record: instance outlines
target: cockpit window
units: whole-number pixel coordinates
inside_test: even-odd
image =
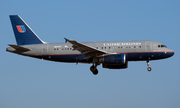
[[[163,48],[163,47],[167,48],[167,46],[163,45],[158,45],[159,48]]]

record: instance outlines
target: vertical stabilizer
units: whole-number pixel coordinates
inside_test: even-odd
[[[23,45],[38,44],[42,44],[44,43],[33,31],[23,20],[19,15],[11,15],[10,16],[9,15],[11,22],[14,33],[17,43],[17,45]]]

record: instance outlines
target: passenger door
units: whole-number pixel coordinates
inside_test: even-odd
[[[152,51],[152,46],[151,42],[146,42],[145,44],[145,48],[147,52],[148,52]]]
[[[42,45],[42,53],[43,55],[47,55],[48,53],[48,45]]]

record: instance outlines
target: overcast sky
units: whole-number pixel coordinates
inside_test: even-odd
[[[1,0],[0,3],[0,41],[0,60],[0,108],[84,108],[166,108],[180,108],[180,73],[179,69],[180,53],[180,0],[91,0],[87,1],[83,0],[53,0],[49,1],[27,0]],[[145,61],[137,62],[129,62],[128,69],[116,70],[103,69],[102,66],[98,66],[99,74],[95,77],[89,69],[91,64],[73,64],[55,62],[36,59],[18,55],[12,53],[6,52],[7,44],[16,44],[16,42],[10,22],[9,15],[20,15],[26,22],[43,41],[50,43],[64,42],[64,37],[82,42],[107,41],[149,40],[161,42],[176,52],[173,57],[167,59],[150,62],[152,69],[151,73],[147,71],[147,65]]]

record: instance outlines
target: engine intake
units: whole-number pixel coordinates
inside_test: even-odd
[[[116,55],[111,55],[105,56],[99,61],[103,64],[103,68],[116,69],[120,69],[127,68],[128,64],[126,60],[126,54],[114,54]]]
[[[126,55],[124,54],[114,54],[116,55],[112,55],[104,56],[102,60],[101,61],[102,63],[109,64],[121,64],[121,65],[126,63]]]

